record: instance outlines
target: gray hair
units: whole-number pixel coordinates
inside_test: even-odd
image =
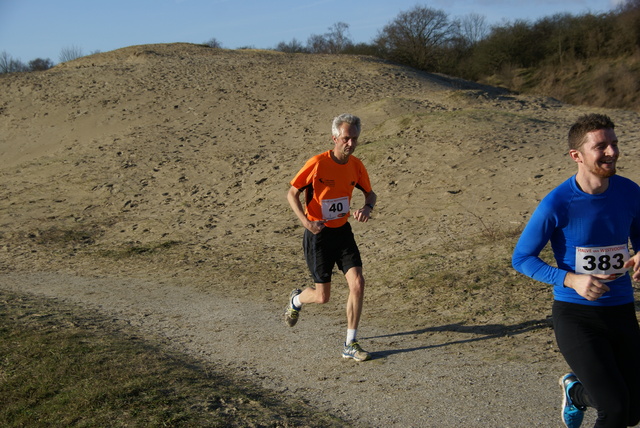
[[[361,129],[361,122],[360,118],[351,114],[345,113],[334,118],[332,124],[332,132],[333,136],[337,138],[340,137],[340,132],[341,132],[340,128],[342,124],[346,123],[352,125],[356,127],[358,134],[360,133]]]

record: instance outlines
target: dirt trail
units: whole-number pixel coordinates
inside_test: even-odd
[[[474,346],[491,347],[493,342],[509,340],[503,336],[448,331],[444,326],[428,326],[414,331],[376,330],[366,327],[361,328],[361,341],[373,354],[373,361],[360,363],[340,358],[339,352],[344,328],[341,323],[322,315],[322,308],[311,307],[302,312],[300,324],[292,329],[285,327],[280,317],[281,306],[260,304],[210,293],[204,293],[171,281],[162,283],[134,278],[80,277],[54,273],[14,274],[0,275],[0,286],[8,290],[26,292],[80,305],[129,323],[145,335],[160,338],[167,346],[212,362],[233,373],[248,377],[259,385],[305,401],[361,426],[498,427],[559,427],[559,391],[554,383],[563,368],[559,358],[557,364],[513,361],[499,364],[479,359],[473,351]]]

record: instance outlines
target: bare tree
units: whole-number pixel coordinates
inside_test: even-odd
[[[284,42],[279,42],[275,50],[287,53],[303,53],[307,51],[304,45],[295,38],[288,43]]]
[[[222,48],[222,44],[215,38],[211,38],[211,39],[204,43],[204,45],[205,45],[212,48]]]
[[[13,58],[4,50],[0,55],[0,74],[27,71],[28,69],[26,65],[19,60]]]
[[[320,35],[314,34],[309,37],[307,41],[307,46],[308,50],[312,53],[329,53],[329,45],[328,41],[324,35]]]
[[[47,70],[53,67],[53,62],[49,59],[47,59],[37,58],[31,61],[30,61],[28,66],[30,71],[42,71]]]
[[[616,26],[618,29],[614,34],[613,39],[612,48],[616,50],[621,49],[628,52],[640,52],[640,0],[627,0],[619,5]]]
[[[460,35],[465,42],[470,45],[474,45],[487,37],[490,33],[490,27],[484,15],[473,13],[471,13],[461,18],[459,24],[459,29]]]
[[[437,61],[439,50],[454,34],[454,25],[449,21],[448,16],[444,11],[421,6],[417,6],[406,12],[401,12],[392,22],[385,26],[374,41],[390,59],[412,66],[423,69],[432,69]]]
[[[63,48],[60,53],[59,59],[61,63],[71,61],[79,58],[84,56],[81,48],[77,46],[73,45],[72,46]]]
[[[3,51],[0,55],[0,74],[3,74],[11,72],[10,70],[10,66],[12,59],[10,55],[5,51]]]
[[[348,30],[349,25],[343,22],[338,22],[328,29],[330,30],[325,36],[327,37],[329,49],[330,53],[337,54],[342,52],[353,44],[350,38]]]
[[[353,45],[348,33],[349,25],[343,22],[339,22],[330,27],[329,26],[329,31],[323,35],[311,35],[307,42],[307,49],[313,53],[323,53],[338,54],[343,52]]]
[[[628,0],[621,2],[618,6],[618,11],[626,12],[634,10],[640,10],[640,0]]]

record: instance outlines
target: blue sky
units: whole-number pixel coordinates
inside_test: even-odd
[[[443,10],[452,18],[465,16],[470,13],[484,15],[490,24],[523,19],[534,21],[541,17],[566,12],[576,15],[588,12],[597,13],[610,11],[620,0],[401,0],[136,0],[0,0],[0,51],[26,63],[35,58],[48,58],[58,64],[62,49],[78,48],[86,55],[97,51],[105,52],[124,47],[143,44],[182,42],[203,43],[215,37],[225,48],[235,49],[241,47],[272,48],[282,41],[289,42],[294,38],[304,45],[311,34],[325,34],[331,26],[338,22],[347,22],[352,41],[370,43],[381,29],[401,12],[410,10],[417,5]]]

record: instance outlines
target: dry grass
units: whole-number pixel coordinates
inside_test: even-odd
[[[194,427],[278,427],[305,426],[310,427],[345,426],[339,419],[307,409],[303,404],[283,401],[274,395],[237,378],[233,379],[221,374],[213,367],[181,355],[170,354],[154,344],[139,338],[113,323],[78,309],[15,293],[0,292],[0,425],[4,427],[47,426],[80,426],[147,427],[175,426]]]
[[[554,66],[542,67],[538,69],[516,69],[507,67],[500,73],[487,79],[486,83],[498,86],[506,87],[512,90],[525,93],[550,96],[567,103],[596,107],[614,108],[640,111],[640,84],[637,77],[640,72],[640,55],[608,61],[567,61],[560,67]]]

